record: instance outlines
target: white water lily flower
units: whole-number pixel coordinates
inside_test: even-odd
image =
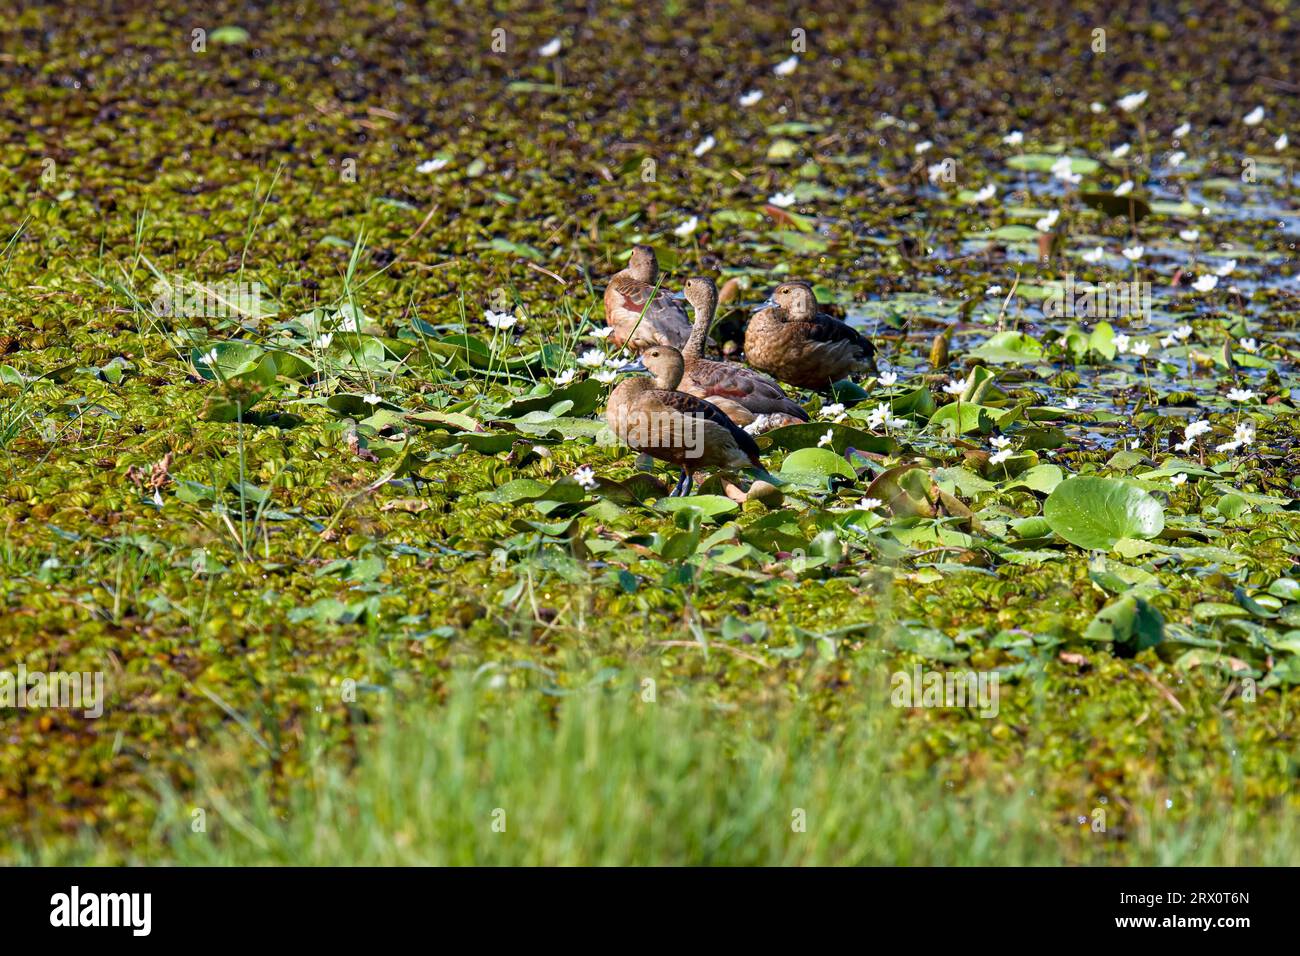
[[[1288,137],[1286,133],[1282,133],[1277,139],[1274,144],[1274,149],[1277,151],[1281,151],[1286,149],[1289,143]]]
[[[945,393],[956,396],[962,394],[966,388],[966,384],[964,380],[952,380],[944,385],[943,390]]]
[[[536,51],[543,57],[549,58],[557,55],[562,50],[562,38],[556,37],[540,48]]]
[[[674,234],[683,238],[693,233],[698,225],[698,217],[692,216],[678,225],[674,230]]]
[[[383,399],[378,395],[373,393],[369,393],[363,396],[363,401],[367,404],[375,406],[381,403]]]
[[[1123,196],[1133,191],[1134,185],[1132,180],[1127,180],[1117,186],[1113,193],[1116,196]]]
[[[1187,479],[1186,473],[1181,473],[1170,476],[1169,480],[1171,485],[1176,487],[1185,483]]]
[[[890,419],[891,409],[889,403],[882,402],[868,414],[868,427],[874,430],[887,425]]]
[[[491,310],[486,310],[483,315],[484,319],[490,327],[499,330],[504,330],[509,329],[516,325],[518,320],[516,316],[507,312],[495,312]]]
[[[1191,130],[1191,124],[1186,122],[1173,130],[1172,135],[1175,139],[1180,139],[1188,135]]]
[[[747,108],[756,104],[763,99],[764,93],[760,90],[751,90],[741,95],[738,100],[740,106]]]
[[[943,162],[932,164],[927,167],[927,175],[931,184],[937,183],[944,175],[947,168]]]
[[[1166,157],[1166,164],[1171,168],[1177,168],[1186,158],[1187,154],[1182,151],[1175,151]]]
[[[430,174],[439,171],[448,165],[449,160],[441,157],[435,157],[419,164],[416,169],[417,172],[423,174]]]
[[[1003,463],[1013,456],[1014,452],[1009,448],[998,451],[989,457],[989,465],[998,465]]]
[[[990,443],[999,450],[1008,448],[1011,444],[1011,439],[1004,436],[992,436],[990,439]]]
[[[1261,123],[1265,116],[1265,109],[1261,106],[1256,106],[1256,108],[1242,118],[1244,124],[1252,127]]]
[[[1086,262],[1095,264],[1103,258],[1104,254],[1103,247],[1097,246],[1092,250],[1081,253],[1081,258]]]
[[[324,350],[329,348],[333,340],[333,333],[324,333],[317,337],[314,342],[314,346],[319,350]]]
[[[1203,419],[1190,422],[1184,427],[1184,437],[1189,440],[1193,440],[1202,435],[1207,434],[1211,431],[1213,427],[1209,421]]]
[[[694,157],[701,157],[712,149],[716,144],[715,136],[708,135],[698,143],[693,151]]]
[[[605,368],[597,372],[592,376],[599,382],[603,384],[610,384],[617,378],[618,374],[617,369]]]
[[[1259,347],[1257,340],[1251,337],[1247,337],[1239,340],[1238,345],[1244,350],[1251,353],[1254,353],[1258,351]]]
[[[1179,238],[1187,242],[1195,242],[1200,236],[1199,230],[1191,229],[1179,231]]]
[[[983,203],[993,198],[996,194],[996,186],[990,183],[973,194],[972,201],[976,203]]]
[[[1113,340],[1117,353],[1122,354],[1128,350],[1130,339],[1130,335],[1121,333],[1114,336]]]
[[[1144,254],[1144,246],[1138,246],[1123,248],[1120,253],[1126,258],[1133,262],[1140,260]]]
[[[1076,410],[1080,407],[1080,403],[1078,399],[1072,396],[1065,398],[1064,405],[1065,408],[1071,410]]]
[[[1174,444],[1174,449],[1182,453],[1190,453],[1194,439],[1189,438],[1184,441]]]
[[[1090,111],[1095,114],[1099,114],[1105,112],[1106,108],[1104,104],[1095,101],[1089,104]]]
[[[917,155],[923,154],[933,147],[933,143],[927,140],[915,144],[914,151]]]
[[[1068,184],[1078,184],[1081,180],[1082,176],[1073,172],[1072,162],[1069,157],[1063,156],[1054,163],[1051,169],[1052,175],[1057,179]]]
[[[218,354],[215,347],[208,352],[202,355],[198,360],[199,363],[210,366],[216,363]]]
[[[775,66],[772,71],[779,76],[786,76],[792,74],[798,66],[799,60],[797,56],[793,55]]]
[[[597,349],[590,349],[581,354],[578,358],[579,365],[590,368],[598,367],[604,365],[606,360],[603,352]]]
[[[1007,145],[1014,146],[1018,146],[1022,144],[1024,140],[1024,136],[1022,132],[1018,131],[1012,131],[1002,138],[1002,142]]]
[[[576,374],[576,369],[568,369],[553,378],[553,383],[558,386],[565,386],[572,382]]]
[[[841,403],[834,403],[823,407],[819,413],[822,418],[828,418],[837,421],[841,420],[844,416],[845,412],[845,406]]]
[[[1256,394],[1253,390],[1247,389],[1240,389],[1233,387],[1227,394],[1227,398],[1231,401],[1241,403],[1248,402],[1255,398]]]
[[[1139,107],[1146,101],[1148,94],[1146,89],[1138,92],[1127,95],[1118,100],[1116,105],[1125,112],[1131,112]]]
[[[986,289],[985,296],[995,296],[999,295],[1004,291],[1000,285],[992,285]]]
[[[878,376],[878,380],[881,385],[886,387],[890,387],[897,383],[898,377],[897,373],[893,371],[884,371]]]
[[[1177,337],[1171,334],[1161,339],[1159,344],[1163,348],[1170,348],[1177,345],[1178,341]]]
[[[821,437],[818,442],[818,447],[828,446],[832,443],[834,435],[833,430],[828,430]]]
[[[1046,233],[1051,231],[1059,218],[1060,214],[1060,210],[1052,210],[1049,214],[1036,221],[1035,226],[1038,231]]]
[[[1211,275],[1201,275],[1193,283],[1193,288],[1199,292],[1208,292],[1213,290],[1217,285],[1219,280],[1217,276]]]
[[[578,468],[575,472],[573,476],[577,483],[586,490],[594,490],[598,484],[593,467],[584,465]]]
[[[794,193],[790,192],[778,192],[768,197],[768,202],[772,205],[782,208],[787,208],[792,205],[796,201]]]
[[[883,503],[881,499],[864,497],[857,504],[857,510],[871,511],[881,507]]]
[[[1184,324],[1178,327],[1172,332],[1172,336],[1178,340],[1185,340],[1191,337],[1194,330],[1190,325]]]
[[[606,356],[604,363],[604,367],[617,370],[625,364],[625,359],[617,355]]]
[[[1229,441],[1215,446],[1215,450],[1218,452],[1232,452],[1237,450],[1241,445],[1241,443],[1237,441]]]
[[[1215,274],[1220,277],[1226,277],[1234,271],[1237,265],[1237,260],[1233,259],[1226,262],[1215,269]]]
[[[1236,427],[1234,433],[1234,440],[1243,445],[1251,445],[1255,440],[1255,430],[1253,424],[1249,422],[1241,422]]]
[[[1112,158],[1118,159],[1122,158],[1130,152],[1131,148],[1130,144],[1124,143],[1112,150],[1111,153]]]
[[[1150,343],[1146,341],[1140,341],[1133,344],[1131,348],[1133,354],[1141,358],[1147,356],[1151,347]]]
[[[614,331],[613,327],[607,327],[598,329],[594,329],[589,332],[589,336],[598,339],[604,339],[610,336]]]

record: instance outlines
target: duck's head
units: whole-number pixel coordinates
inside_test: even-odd
[[[772,294],[772,301],[779,306],[790,316],[802,318],[812,316],[816,311],[816,300],[811,286],[807,283],[796,281],[780,284]]]
[[[670,390],[675,390],[680,383],[684,372],[684,361],[680,351],[670,346],[656,345],[640,353],[640,360],[653,377],[658,388]]]
[[[716,308],[718,295],[717,288],[713,278],[694,276],[687,279],[683,287],[684,297],[699,314],[706,314],[711,316]]]
[[[653,248],[647,245],[635,245],[628,262],[627,271],[632,278],[642,283],[653,284],[658,277],[658,268],[657,259]]]

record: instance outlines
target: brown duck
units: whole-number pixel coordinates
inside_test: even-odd
[[[744,342],[745,358],[750,364],[784,382],[800,387],[823,391],[836,381],[875,370],[874,346],[856,330],[841,321],[817,312],[817,304],[811,287],[808,283],[791,281],[777,287],[768,305],[752,317],[746,330]]]
[[[613,330],[613,340],[619,347],[626,346],[637,352],[654,345],[666,345],[681,350],[692,331],[685,310],[677,300],[662,290],[655,295],[655,285],[660,273],[653,248],[637,244],[633,249],[627,267],[613,276],[606,287],[604,301],[606,322]]]
[[[691,334],[683,350],[684,374],[678,390],[715,404],[736,424],[743,428],[752,424],[760,416],[766,416],[766,425],[770,427],[809,421],[808,413],[785,394],[778,384],[767,376],[738,364],[704,359],[705,342],[716,311],[718,293],[714,281],[706,277],[687,278],[684,288],[685,297],[694,310],[695,318]]]
[[[638,376],[624,380],[614,390],[608,403],[606,418],[611,429],[621,441],[636,450],[679,467],[681,475],[670,496],[689,495],[697,469],[708,468],[727,470],[756,469],[765,476],[754,439],[730,420],[719,408],[701,399],[677,390],[685,368],[681,353],[673,347],[658,345],[644,350],[638,363],[623,367],[627,371],[648,370],[651,377]]]

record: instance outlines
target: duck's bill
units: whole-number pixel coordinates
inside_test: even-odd
[[[636,372],[644,372],[648,370],[641,359],[637,359],[621,366],[616,370],[621,373]]]
[[[769,297],[758,305],[758,310],[769,308],[776,307],[778,304],[773,297]]]

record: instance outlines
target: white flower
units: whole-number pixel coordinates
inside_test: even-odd
[[[889,421],[891,412],[890,404],[882,402],[868,414],[868,427],[874,430],[886,425]]]
[[[1134,187],[1134,184],[1132,180],[1127,180],[1116,187],[1113,194],[1116,196],[1122,196],[1126,195],[1132,191]]]
[[[791,192],[784,193],[778,192],[767,198],[769,203],[780,208],[787,208],[795,203],[795,195]]]
[[[558,386],[565,386],[572,382],[576,374],[576,369],[568,369],[553,378],[553,383]]]
[[[773,72],[779,76],[786,76],[792,74],[798,66],[799,58],[793,55],[775,66]]]
[[[818,447],[829,445],[832,443],[834,435],[833,430],[828,429],[824,435],[822,435],[818,442]]]
[[[1000,285],[992,285],[986,289],[985,296],[996,296],[1001,294],[1003,290]]]
[[[489,309],[485,311],[483,316],[488,325],[493,328],[499,330],[504,330],[512,328],[518,321],[516,316],[507,312],[495,312]]]
[[[1215,446],[1215,450],[1219,452],[1230,452],[1234,451],[1240,447],[1240,442],[1236,441],[1229,441]]]
[[[1011,444],[1011,439],[1004,436],[994,436],[990,438],[990,443],[999,450],[1007,449]]]
[[[612,356],[608,356],[605,358],[604,365],[607,368],[616,370],[622,367],[625,363],[624,359],[616,355]]]
[[[698,217],[692,216],[678,225],[674,230],[675,235],[683,238],[693,233],[698,225]]]
[[[1175,139],[1180,139],[1188,135],[1191,130],[1191,124],[1186,122],[1173,130],[1172,135]]]
[[[744,427],[744,431],[752,435],[760,434],[768,429],[772,420],[771,416],[764,414],[759,414],[752,422]]]
[[[1239,339],[1239,344],[1241,348],[1248,352],[1253,353],[1257,352],[1259,348],[1257,340],[1250,337]]]
[[[606,327],[592,330],[588,333],[590,337],[603,340],[612,334],[614,330],[612,326],[608,326]]]
[[[878,381],[882,386],[889,387],[893,386],[898,381],[898,376],[896,372],[892,371],[886,371],[879,374]]]
[[[597,349],[590,349],[581,354],[578,358],[579,365],[590,368],[604,365],[605,361],[604,353]]]
[[[363,396],[363,401],[367,404],[375,406],[381,403],[383,399],[378,395],[373,393],[369,393]]]
[[[216,348],[213,348],[198,359],[199,363],[210,366],[216,363],[218,354]]]
[[[1220,277],[1226,277],[1234,271],[1237,265],[1237,260],[1233,259],[1226,262],[1215,269],[1215,274]]]
[[[1217,276],[1211,275],[1201,275],[1193,282],[1193,288],[1199,292],[1208,292],[1213,290],[1217,285],[1219,280]]]
[[[1064,402],[1064,407],[1070,410],[1076,410],[1080,407],[1080,403],[1078,399],[1072,396],[1068,396]]]
[[[1265,115],[1265,109],[1261,106],[1256,106],[1256,108],[1244,116],[1242,120],[1244,124],[1252,127],[1261,123]]]
[[[1287,148],[1289,141],[1288,137],[1286,133],[1282,133],[1277,139],[1274,144],[1274,149],[1277,151],[1281,151]]]
[[[1122,354],[1128,350],[1130,339],[1130,335],[1121,333],[1114,336],[1113,340],[1118,354]]]
[[[1133,262],[1140,260],[1144,254],[1144,246],[1138,246],[1123,248],[1120,253],[1126,258]]]
[[[1054,177],[1059,180],[1068,184],[1078,184],[1081,180],[1082,176],[1073,172],[1072,163],[1069,157],[1062,156],[1052,166],[1051,171]]]
[[[999,465],[1011,458],[1015,452],[1008,448],[999,451],[990,456],[989,461],[989,465]]]
[[[874,510],[882,506],[883,502],[877,498],[871,498],[865,497],[860,499],[856,506],[857,510],[870,511]]]
[[[1099,114],[1105,111],[1106,108],[1104,104],[1095,101],[1089,104],[1090,111],[1095,114]]]
[[[1143,90],[1138,92],[1127,95],[1118,100],[1116,105],[1125,112],[1131,112],[1143,104],[1146,100],[1148,96],[1147,91]]]
[[[416,171],[422,174],[430,174],[439,171],[448,165],[449,160],[441,157],[436,157],[425,161],[418,165]]]
[[[1133,353],[1139,357],[1145,357],[1149,353],[1151,346],[1149,342],[1144,341],[1140,341],[1133,344],[1131,348]]]
[[[761,101],[764,95],[761,90],[752,90],[740,95],[738,102],[743,107],[749,107],[754,105]]]
[[[1175,444],[1174,449],[1182,453],[1189,453],[1192,447],[1194,439],[1189,438],[1184,441]]]
[[[1195,242],[1199,237],[1199,230],[1193,229],[1179,231],[1179,238],[1186,242]]]
[[[842,403],[834,403],[823,407],[820,412],[821,417],[825,418],[829,418],[835,421],[839,421],[844,417],[845,407]]]
[[[595,489],[598,484],[593,467],[583,465],[575,471],[573,476],[577,483],[586,490],[590,491]]]
[[[1242,403],[1251,401],[1255,397],[1256,393],[1252,390],[1248,389],[1240,389],[1234,387],[1227,392],[1227,397],[1230,401]]]
[[[320,350],[324,350],[329,348],[333,339],[333,333],[324,333],[316,338],[313,345]]]
[[[1014,146],[1018,146],[1022,144],[1024,140],[1024,136],[1022,132],[1018,131],[1012,131],[1002,138],[1002,142],[1007,145]]]
[[[1191,337],[1193,333],[1193,329],[1190,325],[1184,324],[1173,330],[1172,335],[1176,340],[1185,340]]]
[[[1253,425],[1249,422],[1241,422],[1235,427],[1234,440],[1242,445],[1249,445],[1253,443],[1255,439],[1255,431]]]
[[[694,157],[701,157],[712,149],[716,144],[716,138],[712,135],[708,135],[697,144],[693,152]]]
[[[610,384],[617,378],[618,372],[614,369],[606,368],[594,373],[593,377],[602,384]]]
[[[1168,155],[1166,162],[1170,168],[1177,168],[1186,158],[1187,154],[1182,151],[1176,151]]]
[[[1171,334],[1161,339],[1159,344],[1163,348],[1170,348],[1176,345],[1178,341],[1177,337]]]
[[[996,186],[990,183],[973,194],[972,201],[976,203],[983,203],[993,198],[996,194]]]
[[[1179,473],[1169,477],[1170,484],[1176,487],[1181,485],[1186,482],[1187,478],[1186,473]]]
[[[945,173],[946,169],[944,161],[938,163],[932,164],[927,167],[927,174],[929,181],[933,184],[939,181]]]
[[[923,154],[933,147],[933,143],[927,140],[915,144],[914,151],[917,155]]]
[[[537,50],[542,57],[550,58],[558,54],[562,48],[562,38],[556,37]]]
[[[956,396],[962,394],[966,388],[966,384],[964,380],[957,380],[953,379],[943,386],[943,390],[945,393]]]
[[[1104,254],[1103,247],[1097,245],[1093,250],[1081,253],[1081,258],[1088,263],[1097,263],[1103,258]]]
[[[1111,154],[1112,158],[1119,159],[1128,154],[1131,148],[1130,144],[1124,143],[1112,150]]]
[[[1041,218],[1035,224],[1038,231],[1046,233],[1051,231],[1059,218],[1060,213],[1059,210],[1052,210],[1048,215]]]
[[[1211,423],[1207,420],[1202,420],[1191,421],[1184,427],[1184,438],[1190,441],[1204,434],[1209,433],[1212,429]]]

